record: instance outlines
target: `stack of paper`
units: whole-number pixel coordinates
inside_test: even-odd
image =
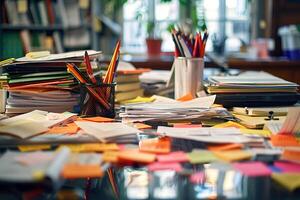
[[[154,120],[170,121],[171,120],[189,120],[196,119],[202,117],[223,116],[227,114],[226,109],[222,108],[210,108],[214,101],[215,96],[204,97],[198,98],[183,102],[172,100],[173,101],[162,99],[164,98],[159,98],[159,102],[148,103],[131,105],[126,105],[123,110],[119,115],[123,120],[125,122],[143,121]]]
[[[4,72],[7,77],[7,82],[4,86],[4,89],[8,90],[9,94],[6,103],[6,113],[11,115],[23,113],[38,109],[54,112],[75,111],[79,103],[79,97],[77,84],[74,80],[71,74],[68,73],[64,62],[72,62],[79,63],[83,61],[84,51],[78,51],[76,52],[72,52],[57,54],[51,54],[36,58],[23,57],[18,59],[14,63],[6,65],[3,68]],[[100,52],[92,51],[88,51],[92,58],[93,57],[99,56]]]
[[[237,76],[212,76],[208,78],[208,82],[204,85],[209,93],[247,93],[270,92],[296,92],[298,85],[295,83],[290,82],[264,72],[247,72]]]

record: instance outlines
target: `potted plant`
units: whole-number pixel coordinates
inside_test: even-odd
[[[162,52],[161,51],[162,40],[159,35],[157,35],[156,31],[157,31],[155,27],[155,22],[153,21],[149,21],[148,23],[147,21],[147,26],[146,31],[147,29],[147,35],[146,42],[148,55],[154,56],[152,55],[158,55]]]

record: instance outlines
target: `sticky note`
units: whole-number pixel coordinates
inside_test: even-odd
[[[233,163],[233,168],[245,175],[250,177],[263,176],[270,176],[272,172],[266,165],[260,162],[244,162],[240,163]]]
[[[291,162],[276,161],[274,164],[274,166],[278,167],[280,169],[284,172],[290,173],[294,173],[295,172],[300,173],[300,164]]]
[[[73,134],[77,133],[77,132],[79,129],[74,122],[75,126],[74,125],[72,126],[73,125],[65,126],[57,126],[50,128],[47,132],[46,130],[45,134]]]
[[[103,174],[103,172],[100,166],[101,165],[89,165],[71,164],[66,164],[63,168],[62,172],[61,173],[62,176],[67,179],[84,178],[90,177],[92,178],[101,177]]]
[[[77,118],[77,121],[85,121],[100,122],[111,122],[115,120],[111,118],[96,116],[98,117],[93,117],[81,118]]]
[[[216,128],[225,128],[229,127],[242,128],[246,128],[246,127],[236,122],[229,121],[224,123],[223,123],[215,125],[215,126],[212,127]]]
[[[115,143],[98,143],[94,144],[82,144],[83,146],[83,151],[88,152],[97,152],[110,151],[119,150],[119,146]]]
[[[118,156],[118,159],[127,161],[131,161],[145,163],[149,163],[154,162],[156,158],[155,154],[148,153],[142,152],[141,152],[137,149],[132,149],[128,150],[125,150],[120,152]]]
[[[64,144],[60,145],[57,149],[59,149],[65,146],[69,148],[72,152],[80,152],[84,151],[84,148],[82,144]]]
[[[291,135],[290,135],[276,134],[278,135],[273,135],[269,138],[271,138],[271,143],[275,146],[300,146],[300,142],[297,140],[295,136]]]
[[[218,160],[216,156],[211,152],[206,150],[195,150],[197,151],[192,151],[192,152],[187,154],[189,161],[189,162],[193,164],[206,163],[212,162]]]
[[[164,155],[157,155],[157,160],[160,162],[186,162],[188,161],[188,157],[186,153],[182,151],[178,151],[176,152],[172,152],[168,154]]]
[[[171,150],[171,139],[168,137],[159,137],[157,138],[153,138],[141,140],[139,143],[139,147],[140,151],[154,153],[169,153]]]
[[[298,173],[285,173],[283,174],[279,173],[275,173],[271,176],[273,180],[285,188],[290,191],[292,191],[300,187],[300,174]]]
[[[172,170],[178,172],[182,171],[182,165],[181,167],[180,163],[174,163],[156,162],[154,163],[153,163],[147,166],[148,170],[150,171],[167,170]]]
[[[205,176],[204,172],[197,172],[193,174],[192,174],[189,179],[191,183],[196,184],[201,184],[205,182]]]
[[[142,123],[134,123],[133,126],[138,129],[151,129],[152,127],[152,126]]]
[[[267,130],[254,129],[250,129],[242,128],[240,130],[243,134],[250,135],[254,135],[264,137],[270,137],[272,135],[271,131]]]
[[[219,158],[225,161],[231,162],[236,161],[243,160],[247,160],[251,158],[252,156],[253,155],[249,152],[240,150],[232,150],[228,151],[213,151],[214,154]]]
[[[285,160],[296,161],[296,162],[300,162],[300,151],[294,151],[288,150],[284,150],[284,151],[281,158]]]
[[[21,152],[26,152],[33,151],[44,150],[51,149],[51,145],[43,144],[41,145],[19,145],[18,148]]]
[[[190,93],[189,93],[175,100],[179,101],[183,101],[181,102],[188,101],[194,99],[193,95]]]
[[[119,151],[106,151],[102,154],[102,158],[104,162],[117,163],[118,161],[118,159]]]
[[[241,149],[245,146],[243,144],[233,143],[231,144],[224,144],[214,145],[210,145],[206,148],[209,150],[214,151],[221,151],[230,150]]]

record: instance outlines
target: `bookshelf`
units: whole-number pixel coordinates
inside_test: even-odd
[[[98,38],[100,33],[91,25],[95,23],[95,15],[99,14],[97,0],[4,0],[0,2],[0,33],[1,37],[0,42],[0,60],[6,59],[12,57],[20,57],[30,51],[49,50],[53,53],[59,53],[67,51],[83,49],[90,49],[99,50],[100,46]]]

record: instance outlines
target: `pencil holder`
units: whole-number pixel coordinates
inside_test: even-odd
[[[179,98],[185,95],[190,94],[194,96],[192,97],[196,97],[196,93],[201,89],[203,76],[204,62],[203,58],[194,58],[176,57],[174,61],[175,73],[175,83],[174,85],[175,99]]]
[[[114,118],[115,116],[115,89],[116,83],[107,84],[101,83],[99,84],[80,84],[80,92],[81,96],[80,101],[80,113],[81,115],[90,116],[101,116],[105,117]]]

